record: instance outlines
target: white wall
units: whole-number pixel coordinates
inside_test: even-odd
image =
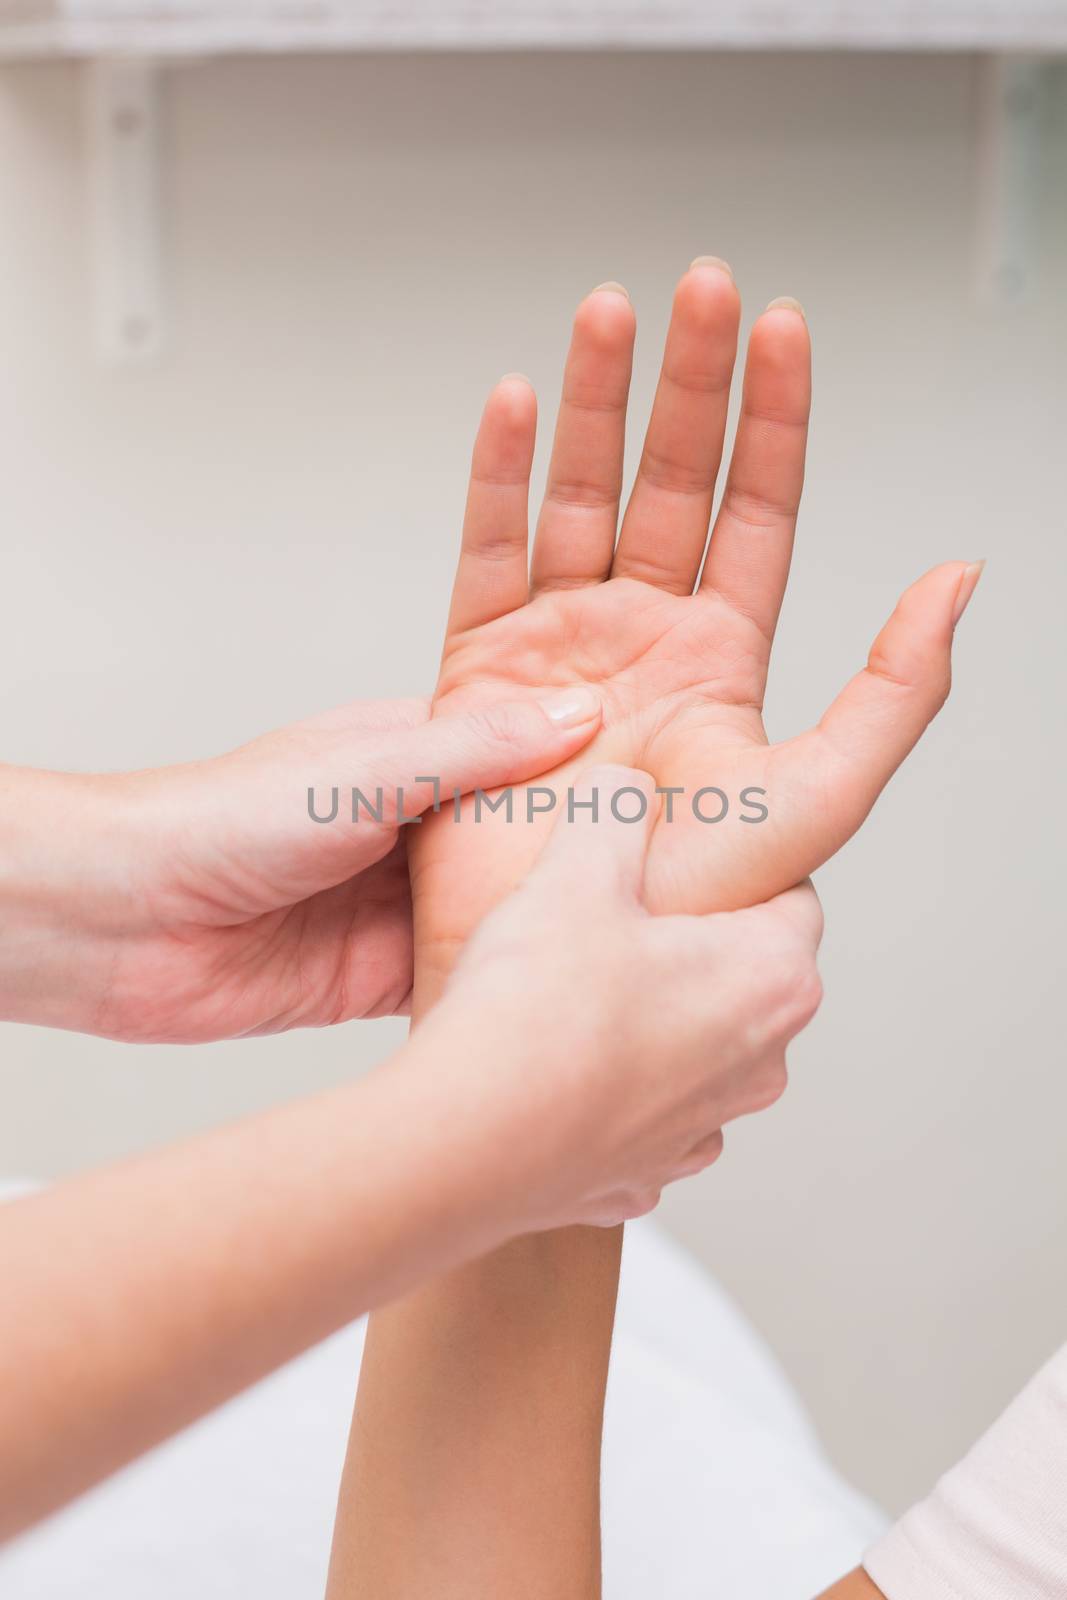
[[[726,1161],[665,1204],[666,1218],[740,1296],[802,1387],[840,1464],[893,1506],[921,1488],[1067,1331],[1062,877],[1065,342],[1067,123],[1061,74],[1047,111],[1040,280],[1032,301],[1013,312],[978,311],[970,298],[970,63],[964,59],[657,56],[238,61],[185,67],[168,84],[167,214],[176,326],[171,354],[156,371],[117,375],[96,367],[90,351],[77,69],[60,65],[0,75],[0,429],[6,533],[1,594],[3,754],[10,761],[80,768],[156,763],[219,750],[261,729],[357,694],[422,691],[431,685],[473,428],[483,391],[502,370],[527,369],[551,407],[573,302],[605,276],[629,284],[641,322],[633,418],[646,414],[673,279],[698,251],[731,258],[751,313],[779,292],[803,298],[816,334],[817,409],[806,508],[769,704],[772,733],[809,722],[856,664],[901,586],[940,558],[991,558],[959,638],[957,689],[943,717],[857,841],[821,875],[828,917],[825,1012],[795,1052],[792,1090],[772,1114],[730,1132]],[[56,1174],[350,1074],[384,1052],[399,1030],[380,1024],[193,1051],[136,1048],[8,1026],[0,1037],[0,1170]]]

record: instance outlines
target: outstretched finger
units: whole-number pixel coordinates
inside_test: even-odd
[[[608,577],[614,552],[623,469],[626,412],[636,324],[632,304],[621,286],[606,283],[585,298],[576,312],[545,495],[534,544],[531,580],[532,592],[598,583]]]
[[[528,496],[536,427],[536,398],[527,378],[514,373],[499,381],[486,402],[474,447],[460,553],[448,624],[449,635],[476,627],[525,604],[528,585]]]
[[[715,257],[696,259],[677,286],[657,390],[633,491],[624,518],[612,571],[615,577],[633,577],[681,595],[692,593],[705,547],[715,486],[721,460],[737,341],[740,301],[729,266]]]
[[[815,780],[819,793],[811,798],[811,813],[818,821],[807,870],[812,870],[837,850],[858,829],[880,793],[944,703],[950,689],[952,639],[957,624],[977,585],[984,563],[953,562],[933,569],[906,591],[872,647],[867,666],[848,683],[815,728],[778,747],[774,753],[776,780],[789,792],[804,794]]]
[[[718,593],[736,610],[751,618],[770,642],[773,636],[786,584],[803,482],[811,389],[810,343],[806,321],[796,301],[775,301],[756,322],[750,336],[738,430],[722,502],[712,532],[700,588]]]

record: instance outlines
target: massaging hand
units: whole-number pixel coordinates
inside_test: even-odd
[[[822,996],[815,960],[822,929],[821,909],[811,884],[803,884],[753,909],[707,915],[649,915],[645,902],[646,858],[659,804],[649,774],[620,767],[598,767],[576,779],[573,821],[561,811],[541,860],[470,938],[441,999],[411,1043],[434,1054],[436,1076],[459,1069],[455,1103],[476,1084],[482,1108],[497,1107],[506,1138],[486,1140],[471,1165],[496,1163],[496,1213],[515,1234],[581,1222],[610,1226],[653,1209],[662,1186],[705,1169],[721,1154],[723,1124],[771,1105],[786,1086],[785,1046],[812,1018]],[[625,789],[630,817],[643,796],[647,805],[642,821],[627,821],[612,812],[606,797]],[[594,822],[588,804],[596,792],[604,802]]]
[[[433,803],[435,788],[415,778],[438,778],[445,791],[506,783],[555,765],[585,744],[600,722],[597,696],[568,691],[477,708],[430,722],[425,702],[356,703],[261,738],[224,757],[182,767],[124,775],[80,776],[0,768],[0,908],[5,926],[0,948],[0,1016],[127,1039],[193,1042],[330,1023],[405,1009],[411,985],[411,915],[405,829],[397,826],[398,789],[409,818]],[[351,820],[351,787],[359,788],[375,808],[381,788],[381,820]],[[308,787],[314,787],[316,815],[329,816],[333,789],[339,790],[337,821],[318,824],[309,817]]]
[[[858,674],[812,730],[777,746],[768,745],[761,712],[773,635],[787,577],[803,474],[810,391],[810,353],[806,322],[794,302],[775,303],[757,320],[750,339],[740,419],[725,491],[701,572],[723,440],[739,322],[739,298],[729,270],[707,258],[687,271],[677,288],[659,384],[636,481],[617,537],[626,407],[635,321],[626,293],[607,286],[589,295],[577,312],[547,485],[527,579],[527,497],[535,428],[535,399],[525,379],[505,378],[489,398],[476,442],[459,565],[435,703],[435,715],[478,706],[492,696],[534,694],[542,684],[594,686],[604,699],[603,730],[583,758],[641,766],[661,785],[683,789],[656,825],[647,858],[647,898],[653,911],[705,911],[755,904],[805,878],[847,840],[946,698],[953,630],[980,572],[960,561],[937,567],[907,591]],[[412,856],[416,919],[416,1003],[420,1007],[438,992],[456,948],[491,903],[524,872],[543,841],[544,827],[511,826],[485,815],[477,828],[437,818],[421,830]],[[692,799],[708,785],[723,791],[731,810],[720,823],[698,820]],[[767,820],[743,822],[742,790],[763,789]],[[546,781],[562,797],[573,769],[562,765]],[[698,801],[703,817],[716,818],[723,800],[708,794]]]
[[[783,1086],[783,1048],[818,1002],[815,952],[822,920],[810,886],[750,911],[702,917],[650,917],[641,902],[643,861],[650,828],[580,815],[573,827],[563,822],[536,868],[472,939],[444,1000],[385,1065],[338,1087],[0,1206],[0,1274],[16,1313],[0,1321],[0,1543],[352,1319],[525,1234],[574,1222],[609,1222],[649,1209],[661,1185],[715,1160],[723,1121],[765,1104]],[[456,1320],[434,1326],[435,1348],[468,1347],[477,1331]],[[646,774],[615,771],[592,773],[591,784],[652,786]],[[400,1416],[420,1399],[417,1383],[386,1396]],[[419,1593],[459,1593],[438,1573]]]

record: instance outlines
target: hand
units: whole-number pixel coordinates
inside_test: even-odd
[[[227,756],[187,766],[116,776],[75,776],[10,769],[0,771],[0,820],[6,845],[0,883],[6,935],[0,950],[0,1016],[127,1039],[189,1042],[271,1032],[405,1010],[411,985],[411,918],[405,830],[397,817],[413,818],[434,803],[436,778],[445,793],[505,783],[541,770],[580,749],[600,723],[596,694],[571,690],[430,720],[425,702],[359,702],[256,740]],[[352,787],[359,789],[378,817],[362,806],[352,821]]]
[[[491,395],[478,433],[457,576],[434,713],[480,705],[487,696],[530,694],[545,683],[594,685],[604,698],[604,727],[585,758],[642,766],[663,786],[683,791],[661,815],[647,854],[648,902],[653,911],[705,911],[754,904],[804,879],[847,840],[944,700],[949,688],[951,634],[981,570],[957,561],[936,568],[907,591],[859,672],[812,731],[771,747],[761,717],[772,639],[785,586],[802,483],[810,392],[810,355],[806,321],[793,303],[775,304],[756,321],[750,340],[740,420],[723,499],[700,575],[723,440],[739,317],[738,294],[727,269],[696,263],[678,284],[658,389],[634,488],[616,543],[634,316],[626,295],[606,288],[587,297],[577,312],[547,486],[528,581],[526,505],[535,427],[535,399],[524,379],[506,378]],[[441,986],[454,952],[486,909],[529,867],[544,838],[544,827],[508,827],[501,817],[483,817],[479,828],[436,821],[415,841],[416,988],[428,1001]],[[722,791],[731,809],[720,823],[698,819],[692,801],[708,785]],[[742,791],[752,790],[768,815],[759,824],[743,821]],[[542,781],[561,798],[574,770],[565,766]],[[699,802],[704,818],[718,816],[723,800],[708,794]]]
[[[817,1003],[818,904],[808,888],[754,911],[703,918],[651,918],[639,900],[649,826],[562,824],[530,880],[479,930],[444,1001],[386,1065],[354,1081],[0,1206],[0,1273],[20,1314],[5,1318],[0,1347],[5,1426],[0,1431],[0,1542],[371,1307],[407,1298],[424,1279],[477,1260],[519,1233],[577,1220],[606,1221],[647,1209],[662,1182],[715,1159],[721,1123],[772,1098],[783,1082],[782,1049]],[[386,1395],[390,1412],[418,1408],[419,1382]],[[591,780],[652,786],[645,774],[608,772]],[[375,1460],[375,1482],[389,1482],[389,1451]],[[577,891],[587,911],[577,927],[568,897]],[[451,1348],[435,1322],[434,1348]]]
[[[579,1222],[609,1226],[653,1209],[663,1185],[707,1168],[721,1152],[724,1123],[772,1104],[786,1086],[785,1045],[812,1019],[821,995],[815,960],[823,922],[812,886],[804,884],[755,909],[702,916],[650,916],[643,902],[646,852],[656,830],[657,803],[649,775],[624,768],[597,768],[575,785],[579,802],[629,786],[649,802],[643,822],[620,822],[605,805],[596,823],[580,802],[571,822],[562,813],[542,857],[520,887],[484,921],[469,941],[441,1001],[411,1041],[418,1057],[429,1055],[434,1073],[458,1073],[456,1104],[470,1099],[470,1075],[485,1079],[476,1097],[490,1126],[470,1164],[496,1197],[494,1213],[510,1233],[532,1232]]]

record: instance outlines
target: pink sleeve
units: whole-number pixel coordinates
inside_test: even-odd
[[[864,1557],[864,1569],[889,1600],[1064,1600],[1067,1595],[1067,1349],[1065,1345],[1026,1387],[968,1454],[940,1480],[929,1497],[911,1509]]]

